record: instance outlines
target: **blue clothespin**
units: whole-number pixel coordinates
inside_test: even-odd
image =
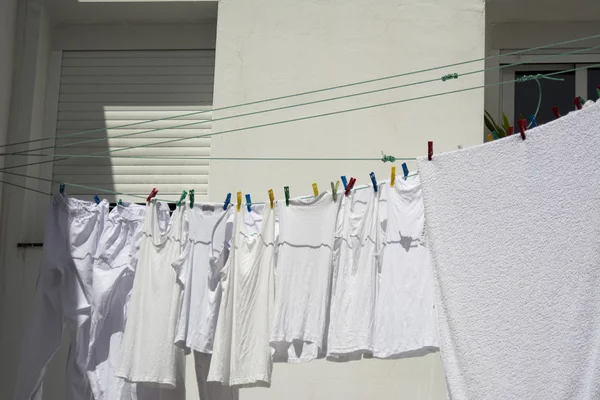
[[[59,190],[60,194],[64,196],[65,195],[64,191],[65,193],[65,184],[60,184],[59,186]]]
[[[404,177],[405,181],[409,173],[409,171],[406,163],[403,163],[402,166]]]
[[[252,201],[251,203],[251,198],[250,194],[246,194],[245,196],[247,205],[247,211],[250,212],[251,212],[251,207]]]
[[[228,193],[225,200],[223,208],[224,210],[228,210],[227,209],[231,201],[231,193]]]
[[[377,181],[374,172],[372,172],[371,171],[370,176],[373,186],[374,191],[376,194],[378,190]]]
[[[537,120],[535,116],[536,115],[531,115],[530,119],[531,125],[531,127],[537,127],[538,125]]]
[[[96,194],[94,194],[93,199],[94,197],[94,202],[95,200],[96,204],[100,204],[101,201],[98,195]]]
[[[344,186],[344,190],[346,190],[347,186],[347,180],[346,176],[341,176],[341,179]]]

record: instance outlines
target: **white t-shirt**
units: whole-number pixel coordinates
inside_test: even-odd
[[[195,204],[193,208],[186,207],[190,229],[190,239],[180,258],[173,265],[177,272],[179,281],[183,288],[183,301],[177,327],[176,344],[182,348],[189,349],[208,354],[212,353],[213,343],[222,292],[219,267],[214,261],[213,243],[220,244],[225,243],[227,221],[234,207],[224,210],[222,204]],[[222,245],[216,247],[216,251],[221,251]]]
[[[387,219],[387,226],[382,253],[382,266],[379,275],[379,287],[376,308],[374,344],[373,356],[381,358],[389,358],[426,353],[438,349],[438,340],[434,302],[434,291],[432,271],[430,260],[429,249],[424,246],[423,234],[424,226],[424,212],[422,191],[419,178],[415,176],[407,179],[397,178],[393,188],[387,182],[381,185],[382,198],[386,199]]]
[[[324,192],[316,197],[291,199],[288,206],[283,202],[278,203],[279,230],[278,253],[277,257],[275,314],[271,339],[271,345],[275,350],[272,360],[293,363],[309,361],[323,355],[323,347],[327,326],[327,315],[328,311],[335,226],[340,200],[334,202],[331,193]]]
[[[128,318],[123,337],[120,357],[116,372],[118,376],[133,382],[148,382],[175,388],[177,392],[184,391],[184,352],[174,344],[176,325],[181,303],[181,287],[177,283],[176,271],[171,266],[181,252],[182,243],[186,241],[188,228],[186,213],[181,210],[185,205],[173,212],[169,225],[162,230],[159,224],[157,202],[153,199],[147,206],[139,253],[139,257],[128,312]]]
[[[216,381],[231,386],[241,385],[250,386],[269,386],[272,371],[271,350],[269,345],[274,303],[274,267],[275,211],[263,205],[253,205],[251,215],[262,216],[262,221],[258,218],[249,218],[250,225],[245,223],[248,212],[245,207],[234,214],[233,238],[227,261],[221,273],[221,279],[223,290],[213,349],[213,353],[207,381]]]
[[[342,195],[342,203],[337,224],[334,252],[334,267],[327,355],[329,359],[337,361],[360,358],[362,354],[371,354],[373,346],[373,330],[377,289],[377,277],[381,235],[378,194],[371,187],[351,192],[348,197]]]

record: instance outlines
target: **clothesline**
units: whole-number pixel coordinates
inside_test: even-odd
[[[0,172],[5,172],[6,170],[29,166],[62,161],[71,159],[86,158],[103,154],[111,154],[103,158],[111,158],[113,153],[128,150],[156,146],[162,144],[174,143],[192,139],[196,139],[260,128],[280,125],[282,124],[347,113],[352,112],[359,111],[424,99],[465,92],[478,89],[503,85],[509,83],[515,83],[523,81],[519,78],[505,81],[477,86],[410,98],[375,104],[325,113],[255,125],[206,134],[182,138],[170,139],[165,141],[98,152],[85,155],[49,154],[27,154],[27,156],[50,157],[64,157],[64,158],[48,160],[6,167],[0,170]],[[546,78],[565,73],[599,67],[600,64],[594,64],[585,66],[538,75],[541,78]],[[140,156],[123,156],[123,158],[137,158]],[[197,159],[211,159],[204,157],[197,157]],[[9,154],[12,155],[26,155],[24,154]],[[177,159],[180,157],[173,157],[170,159]]]
[[[265,99],[202,111],[197,111],[159,119],[154,119],[117,126],[110,129],[130,127],[154,121],[168,120],[173,119],[236,108],[253,105],[311,94],[377,82],[427,72],[479,62],[512,55],[517,55],[533,51],[540,50],[562,45],[570,44],[591,39],[600,38],[600,34],[530,48],[511,52],[503,54],[497,54],[485,57],[424,69],[366,80],[319,89]],[[0,148],[49,140],[57,138],[70,137],[90,133],[101,132],[110,128],[101,128],[48,138],[41,138],[27,141],[17,142],[1,145]],[[505,68],[507,66],[501,66],[481,70],[480,73],[489,70]],[[538,59],[540,60],[573,53],[564,53]],[[587,51],[594,48],[576,50],[574,53],[582,51]],[[425,83],[441,80],[435,79],[422,82]],[[522,62],[508,65],[513,66],[522,64]],[[446,75],[440,79],[446,81]]]
[[[436,78],[416,82],[350,94],[285,106],[256,111],[208,120],[204,120],[161,128],[155,128],[138,132],[128,133],[114,136],[112,139],[135,136],[147,133],[170,129],[195,126],[206,123],[239,118],[294,108],[317,104],[377,93],[429,83],[439,82],[441,78]],[[76,143],[69,143],[56,146],[48,146],[35,149],[30,149],[7,154],[4,155],[11,155],[30,154],[31,152],[51,149],[66,148],[106,140],[106,137],[97,138],[80,141]],[[458,78],[458,76],[466,76],[494,70],[499,70],[524,64],[525,60],[515,63],[471,71],[459,74],[453,74],[453,78]],[[549,59],[588,51],[600,48],[600,45],[597,46],[574,50],[557,54],[539,57],[531,61],[541,61]],[[71,134],[56,136],[56,138],[62,138],[67,136],[82,135],[88,132],[95,132],[98,130],[78,132]],[[165,118],[134,123],[138,125],[165,120]],[[102,129],[117,129],[127,126],[132,126],[133,124]],[[441,81],[446,81],[445,76]]]

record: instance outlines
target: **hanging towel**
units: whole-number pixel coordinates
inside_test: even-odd
[[[426,227],[433,260],[442,356],[450,399],[548,400],[553,399],[588,400],[600,398],[600,102],[527,132],[526,141],[517,135],[467,149],[434,156],[432,161],[418,160],[425,201]]]

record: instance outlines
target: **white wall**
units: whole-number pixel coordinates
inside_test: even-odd
[[[484,5],[482,0],[433,1],[307,0],[222,0],[219,6],[214,107],[221,107],[483,57],[484,51]],[[467,146],[482,142],[483,90],[448,96],[212,137],[212,156],[301,157],[379,157],[382,150],[399,158],[426,155],[428,140],[434,140],[435,153],[454,149],[460,144]],[[316,361],[303,365],[275,365],[271,389],[242,389],[241,399],[363,399],[371,397],[381,399],[445,399],[443,373],[438,354],[420,358],[395,361],[367,360],[345,364]],[[283,198],[283,186],[289,185],[292,196],[310,194],[313,181],[324,191],[342,174],[357,177],[360,184],[369,183],[369,172],[374,171],[379,179],[389,178],[390,165],[379,162],[211,162],[209,197],[220,202],[227,192],[243,191],[251,194],[255,201],[266,200],[268,188],[273,188],[278,198]],[[483,73],[444,83],[440,82],[260,116],[214,122],[214,132],[406,98],[483,84]],[[480,62],[461,68],[454,68],[317,95],[313,95],[267,104],[265,108],[439,77],[450,72],[469,71],[482,68]],[[215,118],[256,110],[259,106],[216,112]]]

